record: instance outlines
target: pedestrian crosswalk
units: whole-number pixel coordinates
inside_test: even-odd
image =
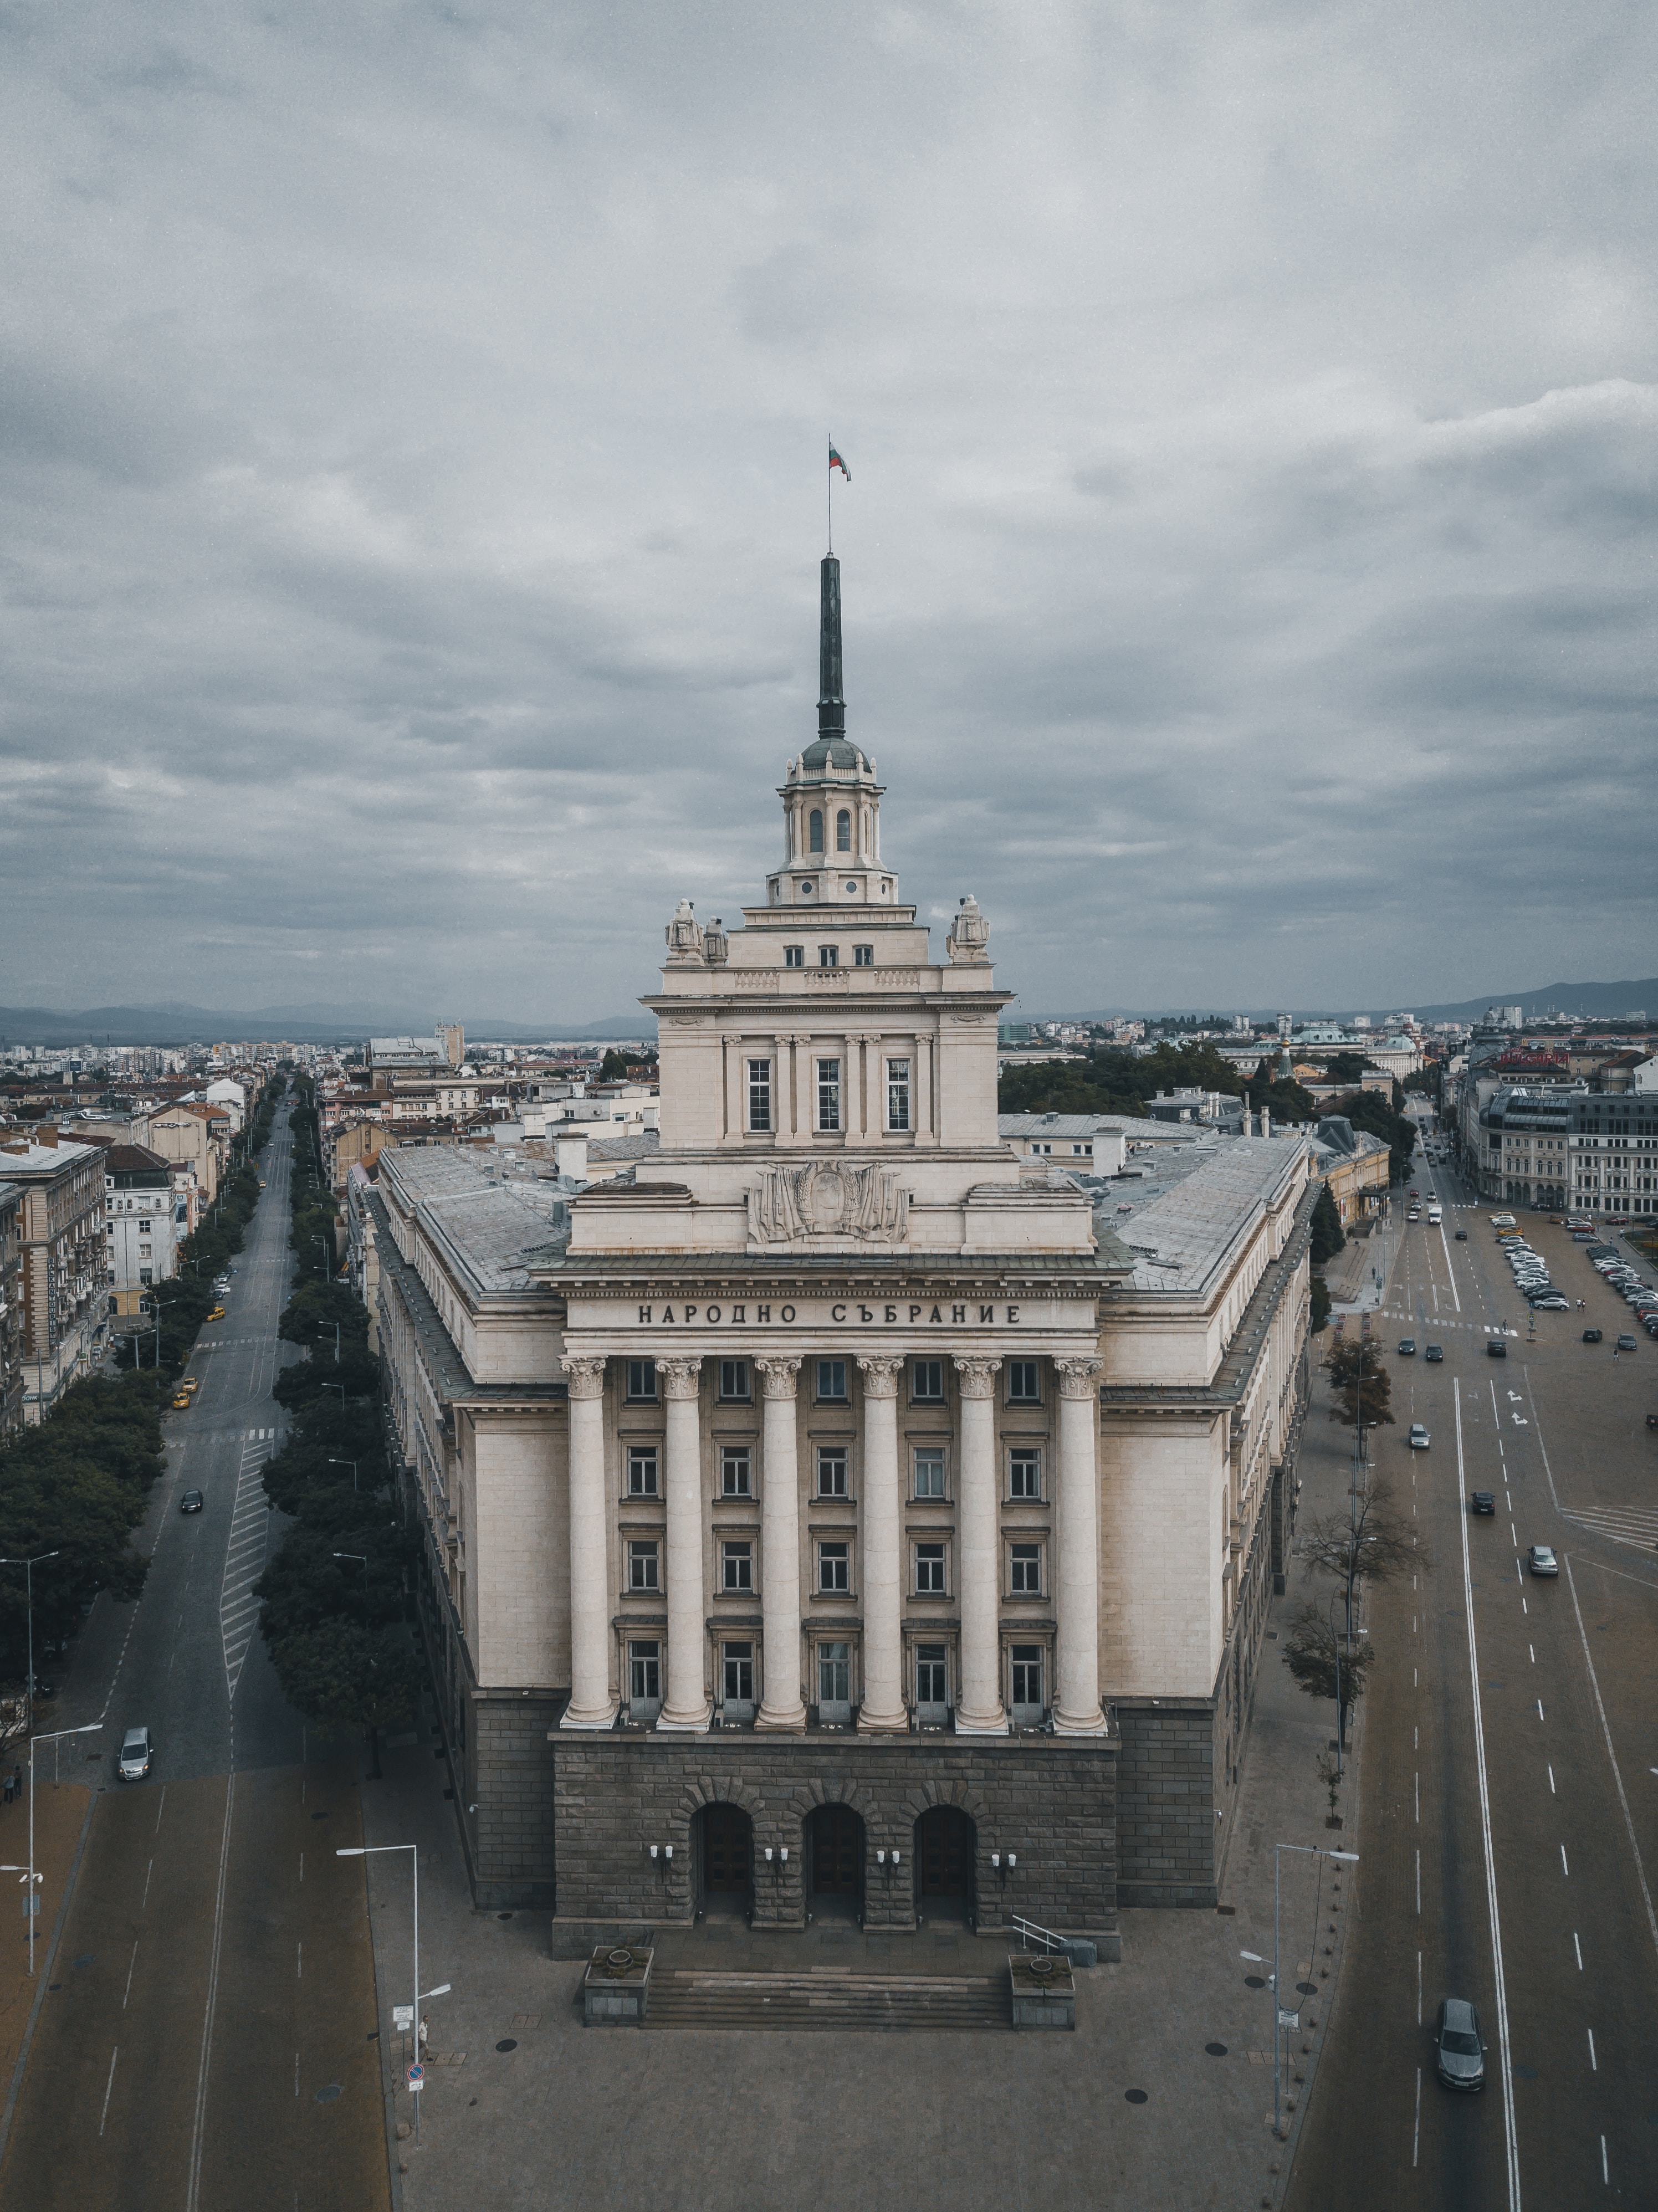
[[[1562,1516],[1587,1530],[1612,1540],[1647,1549],[1658,1548],[1658,1511],[1636,1509],[1591,1509],[1577,1510],[1561,1508]]]
[[[249,1441],[274,1440],[279,1438],[280,1431],[275,1428],[249,1428],[243,1431],[244,1437]]]
[[[1515,1328],[1444,1316],[1424,1316],[1398,1307],[1372,1310],[1372,1317],[1410,1325],[1430,1333],[1436,1339],[1442,1330],[1465,1330],[1485,1335],[1501,1335],[1517,1340],[1520,1333]]]
[[[257,1624],[261,1602],[251,1594],[265,1563],[270,1515],[262,1480],[264,1468],[271,1454],[276,1431],[250,1431],[243,1449],[222,1589],[221,1607],[222,1641],[229,1695],[233,1702]]]

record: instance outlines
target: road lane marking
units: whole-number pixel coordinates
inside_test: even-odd
[[[163,1785],[161,1794],[155,1826],[152,1834],[159,1832],[167,1796],[167,1785]]]
[[[1582,1616],[1570,1556],[1565,1561],[1568,1580],[1586,1663],[1624,1820],[1655,1948],[1658,1948],[1658,1923],[1617,1758]]]
[[[1609,2185],[1609,2177],[1606,2136],[1602,2135],[1600,2139],[1600,2146],[1603,2185]]]
[[[1497,2003],[1507,2172],[1509,2212],[1521,2212],[1521,2191],[1509,2033],[1481,1705],[1467,1513],[1459,1513],[1477,1775]],[[1467,1494],[1460,1390],[1455,1397],[1459,1497]]]
[[[123,2010],[126,2009],[129,1998],[133,1972],[136,1966],[136,1960],[138,1942],[135,1941],[123,1998]]]
[[[1558,1794],[1552,1772],[1552,1763],[1546,1768],[1552,1794]]]
[[[226,1802],[210,1958],[210,1969],[197,2087],[186,2198],[186,2212],[198,2212],[207,2092],[221,1960],[235,1784],[234,1764],[227,1779]]]
[[[1419,1948],[1417,1954],[1418,1978],[1417,2008],[1417,2021],[1419,2027],[1423,2024],[1423,1954]]]
[[[1418,2166],[1419,2153],[1419,2135],[1422,2075],[1422,2070],[1419,2067],[1417,2070],[1416,2087],[1415,2118],[1413,2132],[1412,2166]],[[1418,2026],[1420,2023],[1420,2003],[1418,2000]]]
[[[1573,1937],[1574,1948],[1578,1970],[1581,1973],[1583,1970],[1583,1964],[1581,1951],[1581,1946],[1577,1932],[1574,1931]]]
[[[141,1899],[141,1913],[146,1909],[148,1892],[153,1870],[153,1856],[148,1863],[143,1892]]]
[[[1420,1873],[1420,1852],[1419,1847],[1415,1852],[1416,1913],[1420,1916],[1422,1909]]]
[[[113,2076],[118,2053],[118,2045],[112,2049],[111,2065],[100,2117],[99,2133],[100,2138],[104,2133],[112,2086]]]
[[[1563,1874],[1566,1878],[1570,1879],[1570,1872],[1565,1847],[1563,1842],[1559,1847],[1563,1867]]]
[[[1415,1812],[1416,1823],[1419,1825],[1420,1816],[1419,1771],[1413,1775]]]
[[[1542,1702],[1540,1698],[1536,1702],[1540,1722],[1544,1722],[1546,1718]]]
[[[1534,1646],[1528,1643],[1528,1650],[1531,1664],[1536,1664],[1535,1657]]]

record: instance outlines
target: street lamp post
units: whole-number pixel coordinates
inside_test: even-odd
[[[1352,1863],[1358,1863],[1358,1854],[1338,1850],[1322,1850],[1317,1847],[1277,1844],[1274,1847],[1274,1948],[1270,1981],[1274,2010],[1273,2067],[1274,2093],[1273,2132],[1276,2138],[1282,2134],[1282,2102],[1280,2052],[1284,2032],[1298,2027],[1299,2007],[1287,2012],[1282,2003],[1280,1974],[1280,1911],[1279,1856],[1284,1849],[1319,1858]],[[1253,1963],[1264,1963],[1260,1955],[1244,1949],[1239,1955]]]
[[[350,1559],[362,1564],[364,1567],[365,1626],[368,1623],[369,1607],[368,1597],[368,1577],[369,1559],[364,1555],[352,1554],[336,1551],[332,1555],[337,1559]]]
[[[39,1915],[35,1903],[35,1887],[42,1879],[35,1871],[34,1826],[34,1790],[36,1746],[46,1741],[59,1741],[66,1737],[101,1731],[102,1721],[72,1729],[62,1730],[30,1737],[28,1833],[29,1837],[29,1857],[28,1874],[30,1887],[28,1951],[28,1974],[34,1975],[35,1924]]]
[[[358,1460],[351,1459],[330,1457],[326,1462],[331,1465],[348,1465],[352,1468],[354,1492],[358,1490]]]
[[[26,1570],[26,1601],[27,1653],[26,1686],[26,1724],[32,1729],[35,1678],[33,1659],[33,1623],[32,1572],[33,1565],[59,1556],[59,1551],[54,1551],[25,1559],[0,1559],[0,1566],[22,1565]]]
[[[423,1998],[447,1994],[452,1985],[445,1983],[423,1994],[420,1988],[418,1893],[418,1847],[413,1844],[398,1844],[383,1846],[337,1848],[337,1856],[366,1856],[406,1850],[411,1854],[413,1875],[413,1999],[411,2027],[416,2063],[420,2059],[419,2007]],[[420,2098],[416,2093],[415,2105],[415,2142],[419,2142]]]

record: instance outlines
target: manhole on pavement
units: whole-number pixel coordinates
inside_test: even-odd
[[[510,1911],[502,1911],[496,1915],[498,1921],[506,1922],[511,1921],[515,1916]]]
[[[319,2102],[329,2102],[338,2099],[343,2094],[342,2085],[335,2082],[325,2086],[316,2093],[314,2101]]]
[[[74,1966],[77,1968],[88,1966],[95,1962],[95,1954],[88,1954],[76,1957],[73,1962]]]
[[[1228,2046],[1219,2041],[1212,2041],[1205,2045],[1206,2053],[1213,2057],[1221,2057],[1228,2054]]]
[[[61,1983],[48,1984],[48,1991],[55,1991],[60,1990],[62,1986]]]
[[[326,1809],[314,1812],[311,1814],[312,1820],[316,1821],[322,1820],[328,1816]]]
[[[1142,2105],[1148,2101],[1148,2093],[1139,2089],[1130,2089],[1125,2093],[1125,2100],[1135,2105]]]
[[[503,2053],[509,2052],[518,2047],[516,2039],[508,2038],[498,2041],[495,2047],[497,2051]]]
[[[1317,1992],[1315,1984],[1309,1982],[1303,1981],[1295,1984],[1297,1992],[1305,1995],[1315,1995]]]
[[[1265,1978],[1251,1975],[1243,1978],[1245,1986],[1259,1990],[1266,1986]]]

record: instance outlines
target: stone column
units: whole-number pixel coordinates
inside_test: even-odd
[[[896,1423],[896,1397],[904,1361],[901,1357],[859,1356],[857,1363],[863,1374],[864,1429],[862,1478],[864,1488],[862,1698],[859,1725],[861,1733],[906,1730],[909,1722],[902,1695],[902,1554]]]
[[[665,1400],[666,1585],[668,1638],[666,1696],[656,1724],[659,1731],[701,1733],[708,1728],[712,1711],[705,1686],[706,1651],[703,1529],[699,1403],[701,1358],[689,1358],[658,1361],[657,1371]]]
[[[999,1629],[1001,1570],[995,1436],[995,1391],[1001,1360],[978,1357],[956,1357],[961,1404],[959,1540],[961,1631],[960,1676],[957,1692],[956,1725],[957,1734],[1005,1734],[1009,1724],[1000,1691]]]
[[[799,1357],[766,1357],[754,1361],[763,1389],[762,1563],[763,1699],[755,1723],[756,1730],[798,1730],[805,1728],[806,1714],[800,1693],[801,1611],[796,1382],[801,1363]]]
[[[568,1382],[568,1475],[570,1565],[571,1699],[560,1724],[564,1729],[604,1729],[613,1723],[617,1708],[610,1690],[609,1621],[612,1609],[608,1512],[605,1491],[604,1407],[604,1358],[578,1356],[561,1361]]]
[[[1054,1725],[1057,1735],[1101,1735],[1108,1730],[1099,1695],[1099,1632],[1098,1481],[1096,1442],[1099,1422],[1096,1378],[1102,1363],[1093,1358],[1073,1358],[1054,1361],[1059,1394],[1059,1463],[1056,1497],[1058,1556],[1053,1580],[1057,1599],[1056,1679],[1054,1695]]]

